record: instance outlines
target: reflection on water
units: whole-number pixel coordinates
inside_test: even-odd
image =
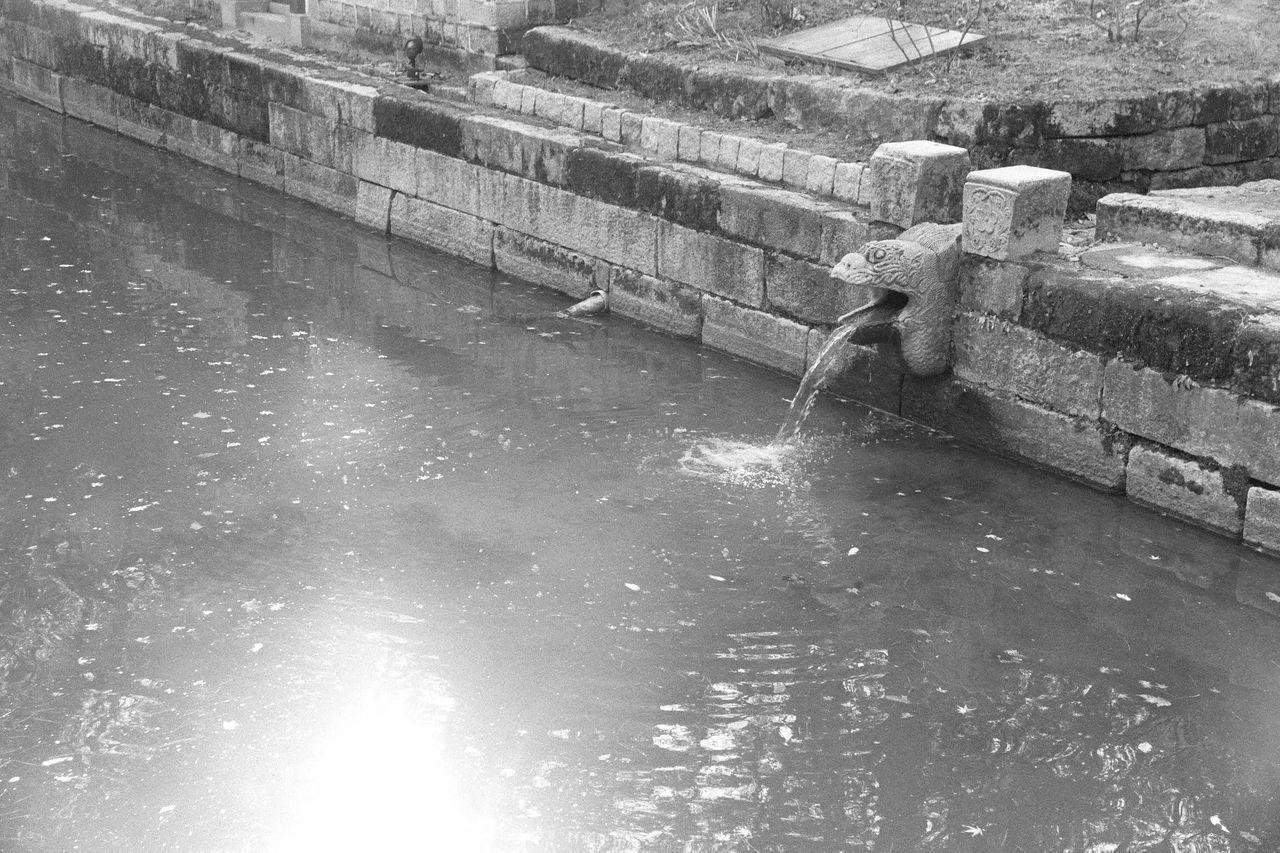
[[[882,414],[817,405],[808,437],[783,451],[766,448],[794,383],[616,320],[588,323],[555,317],[564,300],[392,242],[297,204],[11,102],[0,101],[0,730],[0,850],[15,851],[481,850],[486,851],[1269,851],[1279,847],[1280,579],[1275,562],[1125,504],[973,452]]]

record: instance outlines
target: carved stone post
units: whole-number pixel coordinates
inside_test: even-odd
[[[970,172],[964,187],[962,245],[965,252],[1000,260],[1011,260],[1042,251],[1056,253],[1061,237],[1071,183],[1070,173],[1030,166],[1021,165]]]

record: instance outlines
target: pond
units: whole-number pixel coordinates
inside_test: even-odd
[[[1125,502],[976,451],[875,410],[820,401],[798,443],[768,465],[709,465],[715,449],[770,441],[796,382],[616,318],[558,319],[564,297],[363,230],[322,211],[14,100],[0,102],[0,843],[5,853],[204,851],[1263,851],[1280,847],[1280,570],[1277,562]]]

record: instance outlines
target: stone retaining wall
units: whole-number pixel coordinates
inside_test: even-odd
[[[469,104],[454,103],[357,75],[282,63],[224,40],[216,44],[194,29],[171,28],[63,0],[0,0],[0,85],[38,103],[320,205],[376,230],[440,249],[578,297],[596,288],[608,290],[613,312],[796,376],[805,369],[835,317],[865,300],[867,294],[833,286],[827,271],[840,256],[871,238],[891,236],[918,217],[946,218],[961,200],[953,185],[943,202],[919,197],[911,177],[935,173],[910,163],[935,153],[953,169],[968,170],[968,161],[944,146],[916,145],[872,159],[868,171],[878,209],[908,218],[876,222],[868,209],[689,164],[652,161],[592,134]],[[966,217],[961,309],[956,319],[954,372],[933,380],[905,376],[892,356],[856,347],[839,389],[853,397],[1254,544],[1280,551],[1280,323],[1223,299],[1182,299],[1162,286],[1136,287],[1057,256],[1032,219],[1061,216],[1066,194],[1035,195],[1062,181],[1016,170],[967,175],[963,204],[993,205]]]
[[[605,89],[628,88],[654,99],[735,118],[774,118],[802,130],[837,130],[864,157],[882,142],[929,139],[967,148],[979,168],[1028,163],[1073,174],[1073,208],[1081,211],[1106,192],[1226,184],[1280,176],[1280,71],[1268,78],[1118,98],[1065,101],[1026,100],[1013,103],[898,95],[860,86],[854,80],[826,75],[780,76],[770,71],[684,66],[666,58],[620,51],[585,33],[561,27],[540,27],[525,34],[520,47],[531,66],[550,74],[576,79]]]

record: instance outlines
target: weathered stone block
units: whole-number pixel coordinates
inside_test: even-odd
[[[639,171],[648,162],[641,157],[627,152],[612,151],[588,147],[581,147],[569,153],[566,172],[566,186],[575,193],[622,207],[637,207],[637,178]]]
[[[269,142],[269,115],[267,102],[258,97],[231,89],[210,87],[208,94],[208,107],[207,120],[215,125],[234,132],[245,138],[261,142]]]
[[[555,123],[560,123],[564,107],[565,94],[541,89],[536,89],[534,95],[534,108],[533,115]]]
[[[1235,337],[1247,312],[1239,303],[1202,290],[1195,284],[1197,278],[1213,271],[1190,270],[1190,285],[1175,288],[1151,284],[1135,275],[1125,278],[1100,269],[1108,253],[1122,254],[1127,248],[1093,250],[1101,257],[1079,267],[1055,258],[1032,273],[1026,284],[1020,323],[1049,337],[1091,351],[1120,356],[1160,371],[1185,375],[1200,382],[1224,384],[1233,377]]]
[[[592,100],[585,100],[583,107],[583,125],[581,129],[585,132],[600,136],[603,129],[603,115],[607,105],[601,102]]]
[[[1067,173],[1027,166],[1012,166],[971,172],[964,186],[963,201],[963,247],[966,252],[1002,260],[1013,260],[1041,251],[1056,253],[1061,237],[1072,177]]]
[[[1271,403],[1280,403],[1280,315],[1266,314],[1250,318],[1240,325],[1232,350],[1234,365],[1231,386],[1249,396]]]
[[[642,147],[641,138],[644,116],[640,114],[624,111],[620,118],[619,142],[624,145],[635,148]]]
[[[433,100],[381,96],[374,100],[373,108],[374,130],[377,135],[414,147],[431,150],[451,156],[461,156],[462,121],[472,113],[469,107]]]
[[[1280,491],[1251,486],[1248,490],[1243,532],[1244,543],[1272,554],[1280,554]]]
[[[1115,359],[1105,369],[1103,395],[1103,417],[1123,429],[1191,456],[1209,459],[1222,466],[1242,466],[1252,478],[1280,486],[1280,409],[1271,405],[1239,397],[1231,391],[1172,381],[1160,373]]]
[[[169,111],[143,103],[132,98],[122,97],[119,103],[119,110],[117,130],[122,134],[152,146],[160,146],[161,140],[169,134],[175,126],[188,120]]]
[[[284,154],[284,170],[282,188],[286,194],[305,200],[350,218],[355,218],[357,188],[359,181],[356,177],[322,166],[294,155]]]
[[[860,189],[866,168],[865,164],[850,162],[837,162],[834,172],[832,194],[837,199],[855,204],[860,202]]]
[[[677,158],[683,162],[695,163],[700,160],[702,130],[694,125],[680,124],[678,128],[678,145]]]
[[[519,113],[525,87],[508,79],[503,78],[495,81],[493,89],[493,105],[504,110]]]
[[[12,72],[13,90],[19,95],[60,113],[64,111],[62,96],[62,76],[46,68],[15,57],[12,61]]]
[[[389,188],[362,180],[357,185],[355,218],[358,223],[385,233],[389,233],[389,221],[391,200],[393,191]]]
[[[754,174],[762,180],[778,182],[783,181],[784,167],[784,157],[788,146],[784,143],[765,143],[760,145],[757,161],[757,167]]]
[[[396,192],[391,199],[389,218],[390,233],[468,260],[487,268],[493,267],[493,246],[494,224],[488,221]]]
[[[601,122],[601,134],[604,139],[614,142],[622,142],[622,118],[625,113],[621,108],[607,107],[602,111]]]
[[[649,327],[655,328],[680,337],[697,338],[702,334],[702,295],[699,290],[674,282],[612,266],[609,281],[609,304],[611,313],[638,321]]]
[[[359,131],[353,140],[352,167],[354,175],[363,181],[380,184],[408,195],[414,195],[417,191],[417,169],[416,160],[417,150],[411,146]]]
[[[808,192],[826,196],[832,195],[834,190],[835,176],[836,169],[839,163],[835,158],[824,155],[813,155],[809,162],[808,172],[804,188]]]
[[[1043,167],[1068,172],[1080,180],[1105,181],[1117,179],[1125,168],[1126,143],[1129,138],[1086,138],[1046,139],[1040,149],[1038,164]]]
[[[496,103],[495,92],[498,82],[504,78],[507,72],[499,71],[475,73],[468,78],[468,96],[471,101],[479,106],[503,106]]]
[[[702,131],[699,138],[698,162],[705,166],[716,167],[718,162],[720,147],[723,134],[711,131]]]
[[[749,154],[744,152],[744,147],[748,147],[749,140],[730,134],[722,134],[720,141],[716,166],[721,169],[730,172],[742,172],[747,174],[754,175],[755,171],[754,165],[750,172],[746,172],[744,166],[744,157],[749,157]]]
[[[810,152],[792,148],[787,148],[783,153],[783,159],[782,182],[789,187],[802,190],[806,188],[807,184],[809,166],[813,156]]]
[[[1232,210],[1200,203],[1196,199],[1169,195],[1140,195],[1117,192],[1100,199],[1097,205],[1097,233],[1099,237],[1153,243],[1213,256],[1225,256],[1249,263],[1257,263],[1261,236],[1270,227],[1271,219],[1250,210]]]
[[[421,149],[416,149],[413,167],[415,177],[413,194],[426,201],[483,218],[489,218],[482,206],[480,198],[481,174],[495,182],[501,182],[501,176],[496,173],[445,155]]]
[[[241,137],[231,132],[205,122],[182,118],[171,125],[171,133],[166,139],[166,147],[173,152],[233,175],[238,174],[239,169]]]
[[[758,173],[764,143],[757,139],[747,138],[725,134],[721,147],[721,156],[719,167],[730,172],[736,172],[744,176],[755,177]]]
[[[501,224],[566,248],[598,257],[615,264],[651,274],[657,273],[658,220],[650,216],[604,203],[536,182],[507,175],[503,183],[501,208],[493,218]],[[482,179],[481,203],[483,208],[485,192]]]
[[[529,86],[525,85],[520,87],[520,101],[515,110],[523,115],[533,116],[536,115],[537,103],[543,90],[533,86]]]
[[[119,95],[110,89],[71,77],[62,80],[62,101],[66,114],[108,129],[115,130],[118,123]]]
[[[290,155],[270,145],[246,139],[241,149],[241,160],[239,164],[239,175],[243,178],[283,192],[285,159],[296,155]],[[354,210],[349,215],[354,216]]]
[[[766,256],[765,283],[766,304],[770,310],[776,310],[807,323],[833,325],[839,316],[870,301],[871,291],[831,278],[830,267],[818,265],[772,252]]]
[[[954,223],[960,220],[962,195],[971,165],[967,149],[929,141],[913,141],[886,143],[878,147],[868,166],[868,175],[871,182],[871,214],[873,218],[906,228],[920,222]]]
[[[818,263],[831,268],[847,254],[860,248],[870,239],[868,224],[860,219],[850,211],[837,211],[825,212],[821,217],[822,225],[820,253]]]
[[[487,167],[499,169],[560,187],[566,182],[566,165],[571,152],[583,144],[584,139],[580,133],[562,128],[548,128],[491,116],[472,116],[462,122],[462,156]]]
[[[1021,314],[1025,287],[1031,271],[1026,267],[1008,262],[1000,262],[987,259],[967,258],[962,265],[960,275],[960,307],[964,310],[990,314],[1005,320],[1017,322]]]
[[[342,80],[307,78],[302,79],[305,110],[321,115],[336,125],[348,125],[371,134],[375,130],[374,105],[379,90],[371,86]],[[492,100],[493,80],[488,87],[489,96]],[[254,89],[246,89],[251,94],[255,94]]]
[[[1129,135],[1147,133],[1166,127],[1191,124],[1194,116],[1194,100],[1189,92],[1179,99],[1181,93],[1172,92],[1133,97],[1062,101],[1051,104],[1045,122],[1046,134],[1051,137],[1096,137]]]
[[[906,377],[903,385],[902,416],[951,432],[960,438],[1000,453],[1047,467],[1106,491],[1118,492],[1123,488],[1128,445],[1124,437],[1108,432],[1095,422],[1055,412],[1027,402],[1010,398],[952,379],[921,379]]]
[[[660,158],[667,160],[676,160],[678,155],[680,125],[675,122],[652,115],[642,117],[639,146],[643,150],[654,154]]]
[[[823,216],[839,209],[832,205],[816,201],[786,190],[727,183],[721,186],[719,225],[723,231],[754,244],[784,251],[797,256],[816,260],[821,256],[822,246]]]
[[[793,376],[802,375],[806,365],[809,327],[768,313],[743,307],[732,302],[706,294],[702,298],[703,308],[702,343]]]
[[[268,105],[269,121],[269,142],[282,150],[331,168],[337,168],[334,141],[337,135],[337,126],[321,116],[273,102]]]
[[[1127,170],[1149,170],[1168,171],[1198,167],[1205,161],[1206,149],[1206,133],[1203,127],[1188,127],[1161,131],[1126,139],[1122,151],[1122,169]]]
[[[764,253],[759,249],[663,221],[659,230],[657,275],[759,308],[763,304],[764,286]]]
[[[554,289],[576,299],[583,298],[605,283],[600,268],[603,263],[594,258],[504,227],[499,227],[495,230],[493,245],[494,265],[500,272]]]
[[[1103,372],[1103,360],[1094,354],[1068,349],[1026,329],[994,318],[962,314],[957,319],[953,328],[954,359],[953,372],[958,378],[1036,403],[1062,413],[1096,419],[1100,413]]]
[[[1233,536],[1239,536],[1243,525],[1243,510],[1239,501],[1225,490],[1222,471],[1204,466],[1196,460],[1178,457],[1149,446],[1137,445],[1130,452],[1126,477],[1126,495],[1131,501],[1155,508],[1196,524]]]
[[[1218,164],[1260,159],[1274,155],[1280,150],[1280,115],[1270,115],[1251,119],[1223,122],[1209,125],[1206,129],[1206,148],[1204,162],[1211,164]]]
[[[577,96],[566,95],[561,104],[561,109],[558,122],[568,129],[580,131],[583,129],[585,109],[587,100]]]
[[[701,170],[675,170],[662,166],[643,166],[636,171],[635,192],[635,206],[644,211],[684,226],[703,231],[717,230],[717,218],[720,205],[719,182],[712,173]]]

